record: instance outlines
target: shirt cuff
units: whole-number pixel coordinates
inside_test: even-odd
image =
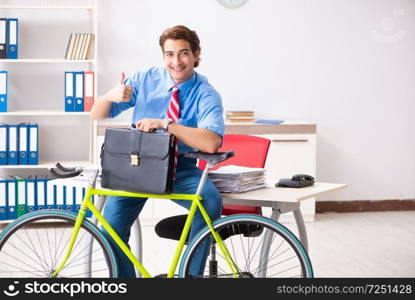
[[[203,128],[213,132],[217,134],[221,139],[221,142],[220,147],[221,147],[223,143],[223,139],[224,135],[223,131],[220,127],[212,126],[206,126],[208,127],[203,127]]]

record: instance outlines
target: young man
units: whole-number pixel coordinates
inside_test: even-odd
[[[163,55],[165,67],[154,67],[142,72],[138,72],[126,79],[123,72],[119,83],[96,101],[91,111],[91,118],[98,119],[113,118],[125,110],[134,107],[133,122],[141,131],[164,130],[175,135],[178,139],[179,156],[176,171],[173,193],[195,194],[202,172],[197,168],[195,159],[184,158],[179,155],[194,149],[209,153],[215,153],[221,145],[224,131],[223,110],[220,94],[210,85],[205,77],[195,72],[194,68],[199,65],[200,57],[200,42],[196,32],[191,30],[184,26],[175,26],[164,31],[160,37],[159,42]],[[141,211],[147,199],[142,198],[108,197],[103,214],[124,242],[128,243],[131,226]],[[212,219],[220,217],[222,206],[222,197],[211,181],[207,180],[202,193],[205,208]],[[120,277],[135,277],[134,267],[121,250],[116,250],[120,267]],[[203,272],[210,245],[206,244],[192,265],[191,270],[191,275],[199,275]],[[204,219],[197,210],[190,233],[189,240],[205,225]],[[174,202],[189,209],[191,202],[183,200]],[[175,99],[175,105],[170,104]]]

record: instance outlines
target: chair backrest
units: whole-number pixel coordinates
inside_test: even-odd
[[[263,168],[265,165],[270,143],[269,139],[254,136],[237,134],[225,134],[222,146],[220,147],[219,151],[235,150],[235,156],[225,161],[220,163],[211,170],[213,170],[225,165],[237,165],[249,167],[256,167]],[[223,210],[222,214],[227,215],[239,213],[248,213],[261,214],[261,208],[258,207],[225,204]],[[199,161],[198,167],[202,169],[206,166],[206,161]]]
[[[220,151],[224,151],[235,150],[235,156],[227,160],[216,165],[212,170],[219,168],[220,166],[231,165],[238,165],[242,166],[251,167],[264,168],[270,143],[270,140],[263,138],[254,136],[237,134],[225,134],[223,143],[219,150]],[[206,165],[206,161],[199,161],[198,168],[204,169]]]

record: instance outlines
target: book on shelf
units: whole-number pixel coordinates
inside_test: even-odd
[[[77,46],[75,49],[75,53],[73,59],[74,59],[78,60],[80,57],[80,50],[82,46],[84,35],[85,34],[80,33],[79,36],[79,38]]]
[[[94,71],[82,71],[78,72],[70,71],[65,71],[64,78],[64,102],[65,112],[87,112],[91,110],[94,102],[95,87],[94,86]]]
[[[252,117],[252,119],[254,115],[254,111],[226,111],[226,116],[229,117]]]
[[[91,59],[93,54],[94,38],[94,34],[90,33],[71,33],[69,38],[66,52],[65,59],[72,60],[84,60]]]
[[[2,59],[6,59],[7,57],[7,43],[6,45],[7,39],[7,32],[8,34],[7,25],[7,19],[5,18],[0,18],[0,58]]]
[[[18,18],[0,18],[0,59],[18,59]]]
[[[252,120],[256,119],[254,117],[244,116],[227,116],[226,118],[230,120],[238,120],[247,119]]]
[[[66,60],[67,59],[74,59],[75,54],[77,46],[79,41],[79,37],[81,37],[77,34],[73,33],[70,35],[73,36],[74,41],[72,46],[69,50],[67,54]]]
[[[74,34],[72,33],[70,36],[66,51],[65,58],[65,59],[69,59],[70,55],[70,53],[72,53],[74,46],[75,42],[75,38],[76,38]]]
[[[93,57],[95,36],[94,34],[89,34],[88,46],[86,54],[86,58],[89,59],[91,59]]]
[[[6,112],[8,111],[7,106],[8,108],[8,71],[0,71],[0,112]]]
[[[82,50],[82,57],[87,57],[88,47],[90,43],[91,39],[91,34],[87,34],[85,38],[85,41],[84,46]]]

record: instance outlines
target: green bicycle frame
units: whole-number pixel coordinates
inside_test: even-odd
[[[94,205],[91,199],[92,195],[115,196],[151,198],[159,198],[177,200],[188,200],[192,201],[191,207],[178,243],[167,277],[171,278],[173,277],[183,250],[186,241],[190,231],[192,221],[197,209],[199,209],[205,221],[221,251],[234,277],[237,277],[238,269],[231,257],[226,246],[218,233],[214,229],[211,220],[201,202],[202,197],[195,194],[172,194],[160,195],[140,193],[103,189],[97,189],[91,186],[88,187],[75,223],[71,238],[64,259],[52,275],[53,278],[56,278],[61,270],[65,265],[69,258],[75,243],[79,231],[88,208],[102,225],[117,245],[125,254],[145,278],[150,278],[152,277],[137,258],[131,251]]]

